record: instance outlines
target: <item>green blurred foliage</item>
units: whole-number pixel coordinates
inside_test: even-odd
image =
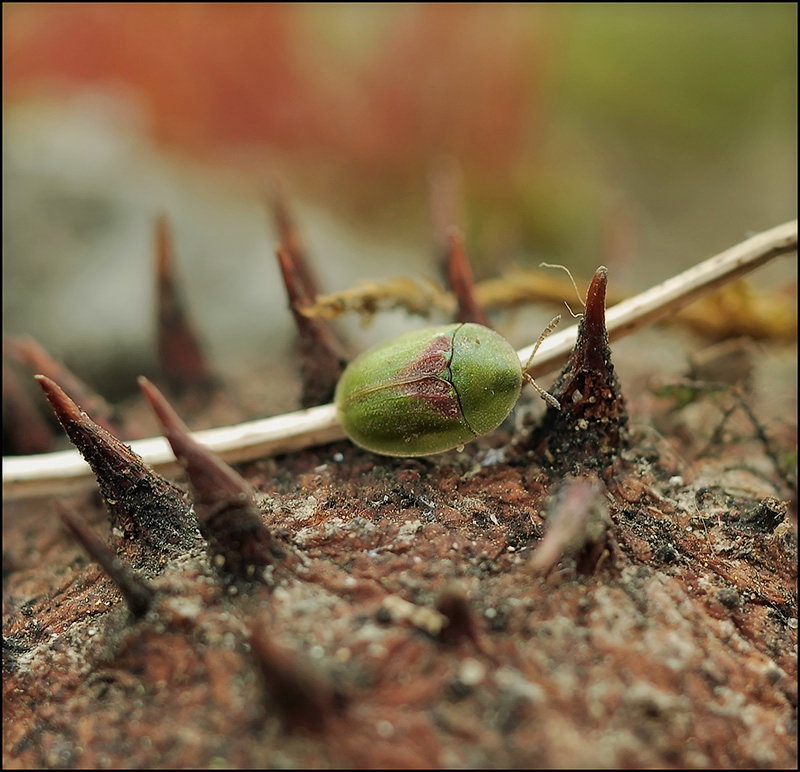
[[[476,243],[495,244],[495,256],[506,248],[510,261],[562,260],[588,273],[596,263],[676,263],[675,269],[743,238],[748,233],[796,217],[797,6],[793,4],[576,4],[551,8],[549,48],[545,68],[546,96],[538,108],[544,115],[544,129],[538,144],[531,143],[512,178],[487,186],[469,186],[471,235]],[[613,234],[621,228],[631,231],[620,239]]]
[[[4,99],[68,91],[123,83],[150,112],[153,136],[178,151],[237,170],[261,189],[278,175],[294,192],[351,224],[361,236],[422,254],[430,240],[427,176],[441,156],[453,158],[461,168],[465,239],[478,276],[494,275],[505,265],[560,261],[584,276],[604,262],[626,286],[644,286],[761,230],[792,218],[796,212],[797,6],[789,3],[647,4],[235,4],[7,4],[4,8]]]
[[[558,73],[554,86],[558,91],[561,111],[604,131],[619,132],[631,145],[631,152],[639,152],[668,164],[684,155],[694,159],[725,154],[768,120],[790,129],[796,110],[797,5],[793,4],[754,4],[582,5],[571,13],[566,49],[560,52]]]

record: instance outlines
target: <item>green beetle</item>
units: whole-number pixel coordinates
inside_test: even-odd
[[[476,323],[455,323],[410,332],[361,354],[350,363],[340,378],[335,395],[338,417],[349,437],[358,445],[375,453],[403,457],[433,454],[456,448],[496,428],[509,414],[518,400],[524,379],[533,380],[523,371],[514,348],[495,331]]]

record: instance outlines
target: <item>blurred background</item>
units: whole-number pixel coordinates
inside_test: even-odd
[[[185,296],[216,363],[258,358],[268,363],[291,348],[292,325],[273,255],[276,236],[266,203],[276,182],[284,189],[325,291],[344,290],[361,280],[398,275],[439,277],[431,218],[431,178],[458,181],[458,219],[478,279],[545,261],[562,263],[584,279],[602,262],[617,286],[640,290],[756,232],[796,217],[797,8],[795,4],[461,4],[16,3],[3,5],[4,332],[29,333],[112,397],[152,368],[154,313],[152,266],[154,216],[163,211],[170,219]],[[755,280],[786,282],[795,274],[784,262]],[[381,319],[366,336],[383,337],[391,320]]]

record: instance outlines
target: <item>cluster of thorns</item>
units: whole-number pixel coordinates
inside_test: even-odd
[[[62,505],[59,514],[67,529],[115,583],[133,615],[144,617],[157,601],[157,592],[143,575],[159,570],[169,558],[205,543],[211,562],[227,585],[254,581],[271,583],[302,565],[303,555],[287,538],[266,528],[253,488],[240,474],[194,438],[171,404],[154,384],[142,377],[138,381],[192,487],[192,499],[149,466],[115,435],[121,433],[109,405],[32,340],[8,340],[7,354],[30,367],[64,430],[94,472],[110,519],[111,547],[98,537],[80,517]],[[604,482],[627,441],[625,404],[611,363],[605,312],[607,273],[600,267],[591,280],[573,351],[550,391],[556,404],[548,406],[543,420],[513,452],[535,456],[543,466],[572,482],[561,487],[559,513],[532,557],[531,568],[544,575],[558,563],[567,548],[572,549],[580,571],[591,572],[614,551],[602,502],[607,494]],[[342,346],[327,321],[309,312],[319,294],[293,222],[281,200],[273,208],[281,244],[276,254],[299,335],[303,408],[329,402],[345,363]],[[177,293],[167,223],[163,217],[157,221],[158,350],[164,384],[181,400],[220,388]],[[6,408],[14,420],[6,429],[18,453],[49,451],[53,439],[48,427],[9,372],[4,380]],[[251,645],[268,682],[296,679],[291,689],[277,689],[278,693],[304,694],[306,702],[335,702],[336,694],[314,687],[269,640],[259,625],[251,629]],[[472,277],[461,237],[454,230],[447,235],[447,274],[457,305],[456,320],[492,326],[475,296]],[[441,636],[472,635],[474,627],[465,598],[451,595],[441,597],[436,609],[445,617]],[[284,708],[289,717],[299,709],[291,704]],[[296,715],[321,715],[304,709]]]

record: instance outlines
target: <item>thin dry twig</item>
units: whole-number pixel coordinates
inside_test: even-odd
[[[620,338],[654,322],[658,318],[676,311],[699,297],[781,255],[797,251],[797,224],[795,220],[762,232],[650,289],[609,309],[606,315],[606,323],[610,339]],[[342,439],[345,435],[337,419],[334,405],[329,404],[292,413],[196,433],[194,437],[230,464],[290,452]],[[93,482],[91,470],[75,450],[3,459],[3,495],[6,500],[63,494],[90,487]],[[576,325],[552,335],[542,344],[528,372],[534,377],[543,375],[561,365],[574,346],[578,329]],[[146,463],[161,471],[178,468],[166,440],[159,437],[135,441],[129,445]],[[518,351],[521,364],[528,362],[533,345]]]
[[[337,317],[346,312],[356,312],[368,321],[376,312],[398,309],[404,310],[411,315],[429,316],[433,310],[452,314],[457,306],[453,296],[434,281],[424,278],[414,279],[402,276],[397,276],[380,281],[364,281],[349,289],[326,295],[318,295],[311,304],[297,310],[304,316],[329,320]]]

